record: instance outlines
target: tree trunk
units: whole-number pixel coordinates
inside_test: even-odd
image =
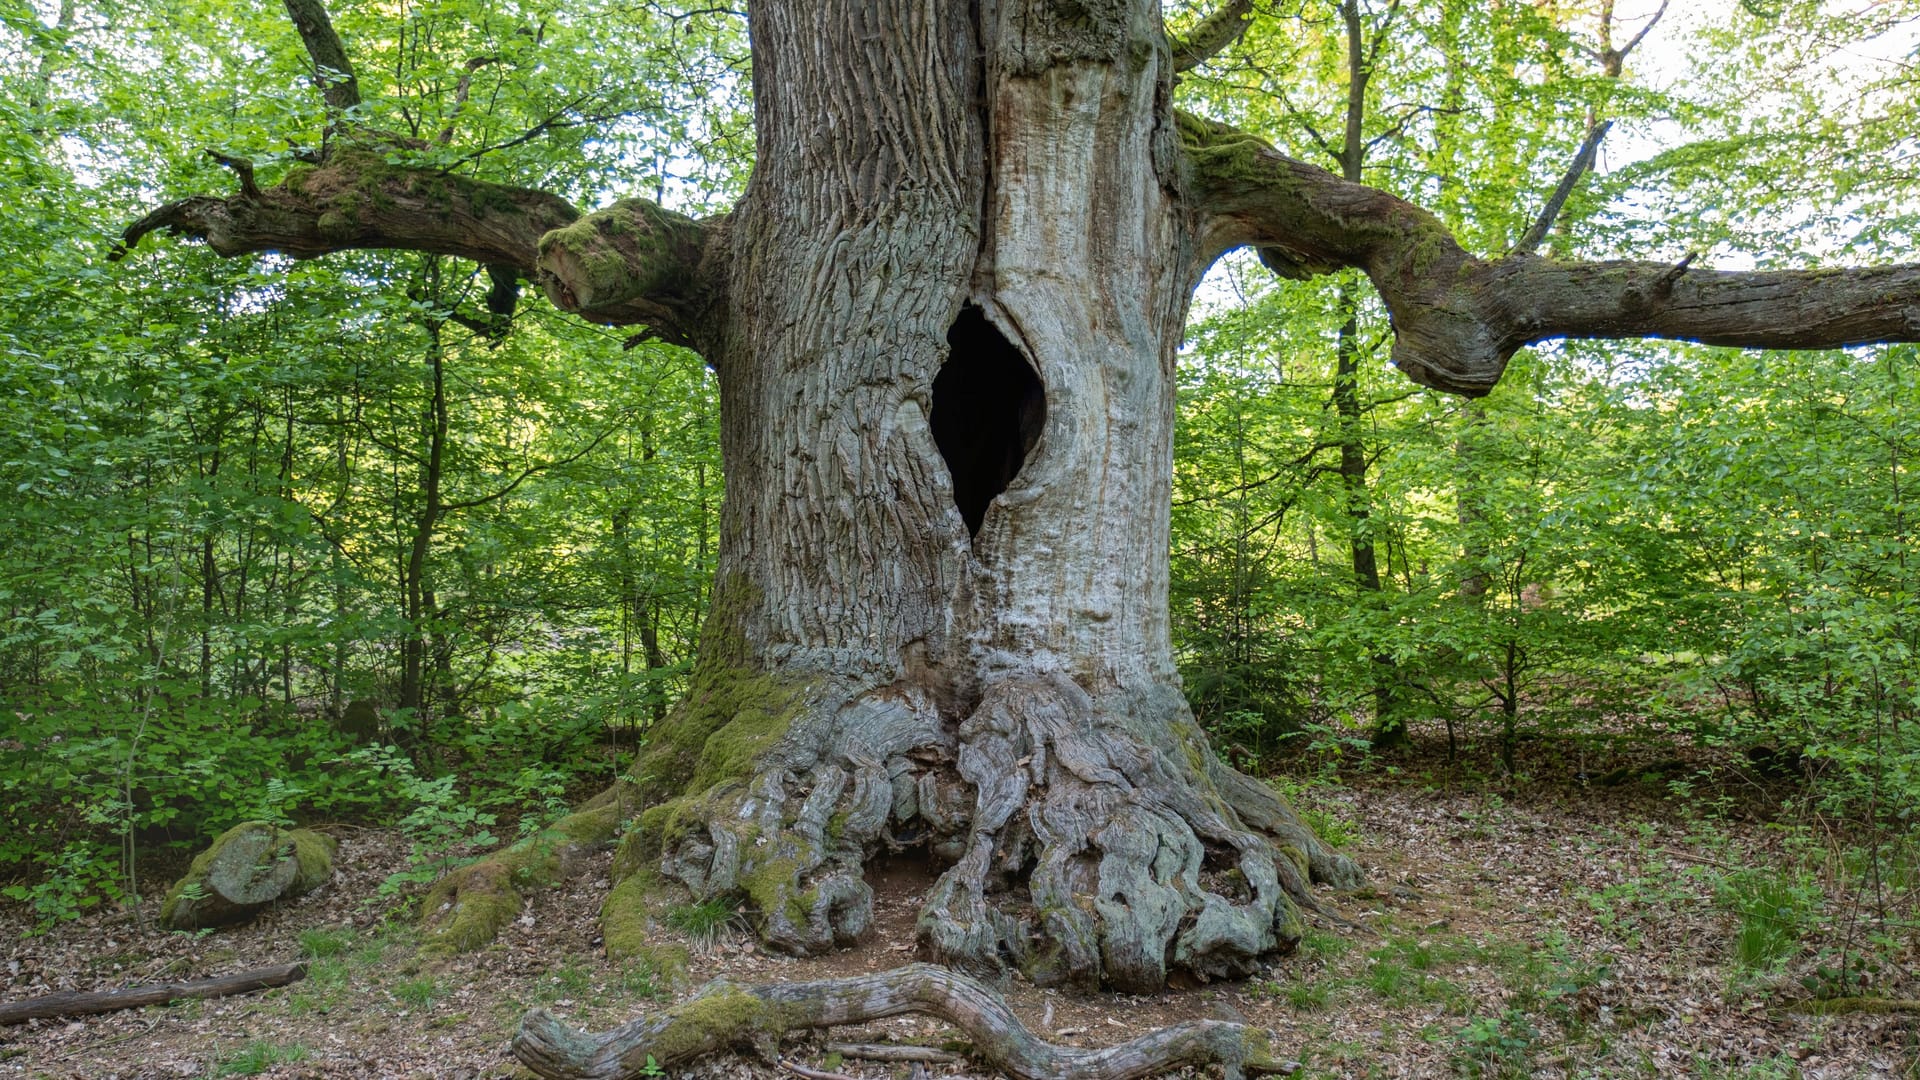
[[[928,954],[973,971],[1023,967],[1035,980],[1159,989],[1170,965],[1202,977],[1233,976],[1298,938],[1308,877],[1351,883],[1354,866],[1319,843],[1272,792],[1220,764],[1187,709],[1171,657],[1167,600],[1174,359],[1190,292],[1204,266],[1177,198],[1179,149],[1167,105],[1168,67],[1153,8],[1092,5],[1087,23],[1069,23],[1045,4],[1011,5],[977,29],[962,5],[886,13],[852,1],[827,7],[762,4],[753,10],[761,158],[731,227],[733,275],[707,350],[720,376],[727,489],[717,593],[690,697],[635,769],[648,794],[666,796],[627,838],[621,870],[654,865],[701,896],[744,890],[774,947],[810,954],[854,939],[871,918],[863,861],[884,849],[921,848],[945,867],[918,924]]]

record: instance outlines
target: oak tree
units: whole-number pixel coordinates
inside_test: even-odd
[[[1185,35],[1170,39],[1157,0],[1009,0],[987,4],[758,0],[749,11],[757,154],[745,193],[728,212],[696,220],[634,197],[586,214],[555,194],[478,180],[408,154],[416,146],[364,126],[352,55],[316,0],[286,0],[334,119],[325,148],[272,186],[234,158],[239,190],[161,205],[126,231],[127,246],[158,230],[198,237],[224,256],[395,248],[469,259],[488,268],[493,317],[507,318],[528,281],[566,312],[696,349],[719,380],[726,487],[719,575],[690,694],[659,724],[627,778],[556,826],[444,880],[426,905],[432,940],[447,948],[477,945],[518,909],[517,889],[562,871],[569,849],[618,838],[617,884],[603,913],[610,950],[642,948],[663,889],[749,899],[762,940],[787,953],[819,953],[860,936],[872,918],[863,865],[885,851],[921,851],[940,867],[917,924],[924,954],[969,971],[1023,970],[1034,981],[1156,990],[1174,970],[1203,979],[1238,975],[1299,938],[1313,883],[1356,884],[1356,866],[1321,842],[1273,790],[1218,760],[1183,699],[1169,643],[1168,532],[1176,356],[1195,285],[1224,252],[1251,246],[1279,274],[1363,270],[1391,315],[1394,363],[1417,384],[1469,396],[1487,393],[1518,348],[1552,338],[1668,337],[1735,346],[1811,349],[1920,338],[1920,267],[1729,273],[1682,262],[1567,262],[1523,248],[1499,257],[1467,251],[1434,215],[1396,196],[1282,154],[1260,137],[1179,109],[1177,75],[1231,46],[1251,16],[1250,0],[1231,0]]]

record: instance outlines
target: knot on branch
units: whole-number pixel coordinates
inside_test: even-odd
[[[642,199],[623,199],[542,236],[538,246],[538,276],[557,306],[591,316],[614,315],[631,301],[683,298],[693,290],[693,275],[689,272],[701,260],[704,231],[701,223]]]

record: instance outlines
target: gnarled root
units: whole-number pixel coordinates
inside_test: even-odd
[[[859,1023],[910,1012],[929,1013],[959,1028],[972,1042],[974,1055],[989,1066],[1024,1080],[1113,1080],[1160,1075],[1184,1066],[1218,1065],[1230,1080],[1253,1074],[1291,1073],[1299,1065],[1274,1059],[1266,1030],[1223,1021],[1190,1021],[1159,1029],[1117,1046],[1095,1050],[1062,1047],[1043,1041],[1026,1028],[999,996],[970,978],[934,965],[916,964],[886,972],[844,979],[750,986],[715,981],[692,1000],[601,1034],[578,1032],[540,1008],[528,1013],[512,1043],[512,1053],[533,1072],[547,1078],[623,1078],[644,1075],[650,1066],[667,1069],[718,1051],[740,1048],[772,1059],[781,1037],[793,1031]]]
[[[1263,954],[1289,950],[1304,930],[1299,910],[1321,911],[1308,883],[1353,884],[1358,868],[1320,842],[1274,792],[1217,762],[1175,691],[1096,699],[1071,680],[1057,676],[1019,676],[995,682],[959,730],[958,772],[977,792],[967,851],[939,882],[919,923],[934,958],[976,972],[1018,965],[1038,984],[1076,983],[1145,992],[1163,987],[1170,966],[1204,978],[1245,976]],[[1017,902],[1023,878],[1027,904]]]
[[[1205,979],[1248,975],[1264,956],[1289,949],[1303,931],[1302,911],[1322,912],[1309,883],[1355,884],[1359,870],[1316,838],[1275,792],[1219,763],[1172,682],[1137,689],[1105,688],[1096,696],[1065,675],[1017,674],[992,680],[964,720],[954,721],[949,706],[911,688],[810,693],[716,728],[703,744],[685,794],[644,811],[616,859],[615,876],[650,868],[701,898],[745,894],[765,943],[779,951],[810,956],[852,942],[870,923],[871,897],[861,867],[880,850],[919,847],[947,867],[921,912],[918,934],[928,958],[981,976],[1018,968],[1039,985],[1070,983],[1145,992],[1163,988],[1170,968]],[[610,905],[609,916],[637,920],[623,905]]]
[[[550,827],[458,869],[436,882],[423,903],[423,953],[445,955],[472,950],[490,942],[504,925],[522,911],[524,891],[555,883],[579,863],[581,855],[613,842],[620,827],[635,809],[632,785],[623,779]]]

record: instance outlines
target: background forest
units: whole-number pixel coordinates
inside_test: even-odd
[[[447,258],[386,254],[224,261],[194,243],[152,242],[114,262],[119,233],[158,201],[234,183],[210,153],[243,156],[276,180],[326,137],[299,46],[279,4],[173,0],[0,0],[0,489],[0,885],[42,925],[143,894],[215,833],[243,819],[399,823],[415,849],[410,882],[430,879],[454,857],[537,824],[621,771],[683,686],[712,574],[721,491],[713,382],[691,353],[561,317],[530,296],[509,324],[489,314],[485,271]],[[1524,351],[1490,397],[1473,402],[1415,388],[1386,364],[1386,315],[1358,275],[1283,282],[1246,254],[1219,265],[1203,288],[1183,365],[1173,512],[1173,630],[1188,693],[1221,753],[1308,786],[1339,770],[1409,771],[1491,789],[1543,778],[1581,794],[1653,775],[1663,787],[1756,803],[1804,841],[1769,880],[1812,881],[1887,920],[1913,919],[1920,782],[1920,560],[1911,549],[1920,430],[1920,348],[1899,345],[1829,353],[1744,352],[1658,343],[1560,343]],[[1268,134],[1287,152],[1432,207],[1470,249],[1768,266],[1915,261],[1920,205],[1920,3],[1795,0],[1714,4],[1277,0],[1239,48],[1184,79],[1184,105]],[[624,0],[403,0],[333,12],[358,49],[372,126],[423,141],[449,171],[546,189],[589,207],[635,189],[687,213],[730,202],[752,157],[743,20]],[[1780,901],[1758,925],[1839,918],[1834,909]],[[1545,235],[1526,235],[1562,179],[1574,181]]]

